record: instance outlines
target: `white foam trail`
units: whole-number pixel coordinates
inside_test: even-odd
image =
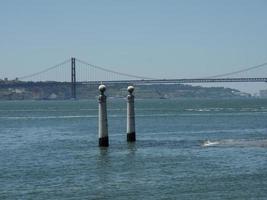
[[[254,140],[244,139],[228,139],[224,140],[212,141],[208,140],[204,141],[204,143],[200,146],[207,147],[213,146],[228,147],[265,147],[266,149],[267,145],[267,139],[258,139]]]
[[[205,141],[202,145],[204,147],[215,146],[219,144],[221,144],[217,141],[210,141],[209,140]]]
[[[204,108],[190,108],[184,109],[184,111],[191,112],[234,112],[232,111],[239,112],[266,112],[267,110],[267,108],[263,107],[257,108],[232,108],[214,107],[207,108],[203,107]]]

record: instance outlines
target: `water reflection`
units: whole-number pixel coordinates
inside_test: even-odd
[[[137,147],[135,142],[133,143],[129,143],[128,141],[127,145],[128,151],[128,155],[135,155],[136,151],[137,151]]]

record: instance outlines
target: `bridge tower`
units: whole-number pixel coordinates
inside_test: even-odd
[[[72,57],[71,60],[71,95],[72,99],[76,99],[76,62],[74,57]]]

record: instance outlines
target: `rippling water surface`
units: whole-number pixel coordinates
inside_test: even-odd
[[[0,199],[140,199],[253,199],[267,199],[267,100],[241,100],[136,100],[137,143],[133,144],[126,144],[126,113],[124,100],[110,100],[108,106],[110,148],[101,150],[98,146],[97,123],[97,102],[92,100],[88,101],[26,101],[0,102]]]

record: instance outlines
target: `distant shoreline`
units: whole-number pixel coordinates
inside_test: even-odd
[[[241,92],[238,90],[230,88],[218,87],[210,87],[194,86],[182,84],[163,84],[147,85],[136,85],[135,96],[136,94],[137,99],[151,99],[149,98],[158,99],[205,99],[221,99],[244,98],[256,98],[247,93]],[[72,96],[71,91],[71,83],[65,82],[33,82],[11,81],[0,81],[0,100],[71,100]],[[77,84],[77,99],[95,99],[98,95],[98,85],[86,84]],[[124,99],[127,95],[127,90],[126,92],[127,84],[111,84],[107,86],[107,96],[112,99]]]

